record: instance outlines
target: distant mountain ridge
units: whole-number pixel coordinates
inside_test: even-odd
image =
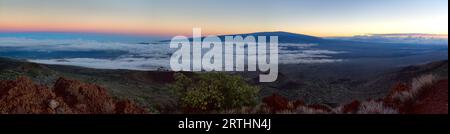
[[[258,36],[264,36],[268,37],[273,36],[278,36],[279,43],[308,44],[308,43],[315,44],[329,44],[333,45],[346,44],[367,44],[376,45],[385,44],[383,45],[390,44],[401,44],[420,45],[424,44],[439,45],[448,45],[448,39],[444,38],[426,38],[420,37],[427,34],[413,34],[416,35],[406,34],[410,36],[403,37],[407,35],[397,34],[375,34],[372,36],[362,36],[340,37],[329,37],[325,38],[302,34],[280,31],[274,32],[257,32],[253,33],[239,34],[219,35],[218,37],[224,42],[226,36],[240,36],[244,37],[251,36],[257,37]],[[172,40],[164,40],[160,42],[169,42]],[[189,38],[190,41],[193,41],[193,38]],[[392,36],[401,36],[399,37],[390,37]],[[201,38],[203,39],[206,37],[204,36]],[[422,35],[419,37],[415,36]]]
[[[225,40],[225,37],[230,36],[241,36],[245,38],[245,37],[250,36],[258,37],[259,36],[264,36],[268,37],[273,36],[278,36],[278,39],[279,43],[318,43],[323,42],[326,40],[325,39],[318,37],[308,35],[292,33],[288,32],[277,31],[275,32],[260,32],[243,34],[239,34],[221,35],[217,36],[223,41]],[[172,40],[163,40],[165,41],[160,41],[163,42],[169,42]],[[190,41],[194,40],[192,39],[194,38],[189,38]],[[202,37],[203,40],[206,37]]]
[[[448,35],[432,34],[431,34],[409,33],[411,34],[378,34],[360,35],[349,37],[331,37],[326,39],[330,39],[339,40],[352,41],[365,42],[386,43],[394,43],[413,44],[417,44],[438,45],[448,45]]]
[[[278,32],[261,32],[244,34],[228,35],[223,35],[218,37],[222,39],[223,41],[226,36],[241,36],[243,37],[252,36],[256,37],[261,36],[271,37],[269,36],[278,36],[279,43],[319,43],[324,41],[324,39],[322,38],[308,35],[292,33],[288,32],[276,31]]]

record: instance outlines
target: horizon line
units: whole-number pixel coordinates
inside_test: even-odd
[[[126,32],[98,31],[88,31],[66,30],[10,30],[0,29],[0,33],[4,33],[2,34],[9,33],[54,33],[75,34],[91,34],[108,35],[129,36],[134,36],[138,37],[141,36],[162,37],[172,37],[181,35],[185,36],[189,36],[193,34],[171,34],[167,33],[159,34],[161,33],[141,32]],[[222,36],[230,35],[249,34],[259,33],[270,32],[276,33],[277,32],[291,33],[294,34],[305,35],[324,38],[341,37],[348,37],[363,36],[384,35],[424,35],[443,36],[447,36],[448,39],[448,33],[416,33],[408,32],[400,33],[402,32],[388,33],[372,33],[354,34],[350,34],[334,35],[324,36],[304,33],[300,33],[288,31],[273,30],[269,30],[267,31],[246,32],[244,33],[216,33],[206,34],[202,33],[202,35],[207,36],[211,35]]]

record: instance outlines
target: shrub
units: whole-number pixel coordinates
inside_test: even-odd
[[[424,75],[419,77],[412,80],[411,90],[416,94],[422,91],[419,90],[421,90],[426,86],[428,86],[432,84],[436,81],[437,77],[435,75],[431,74],[427,75]]]
[[[273,94],[270,96],[266,96],[268,97],[263,98],[263,102],[268,105],[271,109],[272,113],[275,113],[279,111],[287,110],[289,107],[289,100],[285,98],[284,97],[277,94]]]
[[[240,108],[246,106],[252,106],[257,104],[258,98],[259,88],[248,84],[239,76],[233,76],[222,73],[203,73],[199,74],[193,78],[189,78],[181,73],[176,73],[174,77],[176,81],[174,85],[171,86],[172,89],[176,94],[179,98],[179,102],[186,112],[204,112],[216,110],[222,110],[227,109]]]
[[[4,70],[6,71],[0,71],[0,80],[13,80],[17,78],[22,75],[21,73],[14,71],[8,70]]]
[[[385,106],[383,102],[381,101],[370,100],[368,101],[362,102],[360,105],[359,112],[358,110],[357,114],[398,114],[399,112],[395,109]]]
[[[419,99],[432,89],[433,83],[435,83],[437,79],[436,75],[431,74],[427,74],[429,75],[423,75],[416,78],[412,79],[411,84],[408,86],[405,84],[400,83],[395,85],[391,90],[390,94],[383,100],[386,106],[389,106],[396,109],[401,113],[407,113],[411,110],[418,99]]]
[[[351,103],[347,104],[342,107],[342,113],[347,114],[354,114],[358,111],[361,104],[361,102],[357,100],[352,101]]]
[[[411,88],[409,88],[406,86],[396,85],[393,90],[390,96],[389,97],[395,100],[397,100],[403,103],[410,101],[412,101],[418,97],[423,91],[424,87],[428,86],[435,82],[436,78],[433,74],[428,74],[430,75],[424,75],[413,79],[411,83]]]

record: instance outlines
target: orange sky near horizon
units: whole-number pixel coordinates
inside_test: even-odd
[[[260,4],[253,2],[245,3],[241,6],[228,2],[222,1],[216,2],[197,0],[199,2],[204,2],[190,5],[184,1],[170,0],[168,2],[160,0],[145,1],[139,0],[132,0],[129,4],[115,0],[93,0],[89,1],[59,0],[43,0],[39,2],[28,0],[0,0],[0,32],[89,32],[146,35],[174,36],[179,35],[192,35],[192,28],[202,28],[202,35],[232,34],[273,31],[283,31],[323,37],[338,36],[348,36],[370,34],[401,33],[422,33],[448,35],[448,0],[411,0],[408,4],[401,0],[381,0],[377,3],[365,0],[344,0],[340,3],[320,0],[315,1],[301,0],[270,1]],[[252,8],[255,12],[247,12],[248,5],[255,5],[260,7]],[[233,6],[233,10],[228,10],[227,5]],[[210,5],[217,5],[213,8],[209,8]],[[176,1],[175,5],[170,3]]]

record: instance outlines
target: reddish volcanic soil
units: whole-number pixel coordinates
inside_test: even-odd
[[[14,81],[0,81],[0,113],[5,114],[44,114],[57,113],[58,110],[63,111],[67,113],[71,113],[71,110],[65,104],[62,99],[57,97],[53,92],[46,87],[37,85],[34,85],[30,79],[22,77]]]
[[[416,102],[412,107],[414,108],[411,111],[412,114],[448,114],[448,80],[442,80],[437,83],[430,88],[430,90],[426,90],[429,92],[424,93]]]
[[[66,78],[60,78],[56,83],[53,90],[52,90],[45,86],[36,85],[29,79],[25,77],[21,77],[13,81],[0,81],[0,113],[3,114],[143,114],[147,112],[145,110],[135,105],[132,101],[126,100],[118,102],[110,97],[105,89],[94,84],[85,84],[78,81],[65,79]]]
[[[384,99],[378,100],[383,102],[387,106],[394,109],[398,110],[402,114],[448,114],[448,80],[442,80],[427,86],[422,87],[421,91],[418,96],[414,100],[408,101],[403,102],[392,98],[395,94],[400,92],[409,91],[410,89],[406,84],[402,83],[396,84],[389,94]],[[274,113],[289,109],[289,100],[284,97],[277,94],[272,95],[264,98],[263,101],[270,108],[272,113]],[[344,105],[342,105],[342,113],[347,114],[356,114],[360,109],[362,102],[356,100],[352,102]],[[301,101],[295,101],[293,104],[293,110],[300,106],[305,106],[314,110],[324,111],[331,114],[332,110],[326,106],[320,104],[306,105]]]
[[[0,114],[144,114],[148,112],[129,100],[125,100],[119,101],[112,98],[103,87],[93,84],[86,84],[75,80],[71,80],[63,78],[59,78],[51,90],[48,87],[35,84],[28,78],[21,77],[16,80],[10,81],[0,81]],[[386,105],[390,105],[398,108],[406,114],[448,114],[448,80],[442,80],[430,86],[426,86],[421,93],[413,102],[405,104],[387,100],[385,100]],[[263,101],[270,109],[272,113],[285,110],[292,109],[302,106],[306,106],[311,109],[320,110],[331,113],[331,109],[323,105],[307,105],[302,101],[295,101],[291,102],[287,99],[277,94],[272,95],[264,98]],[[343,113],[356,113],[361,105],[360,101],[354,101],[343,106]],[[391,93],[408,90],[408,87],[402,84],[398,84]]]
[[[263,98],[263,102],[269,106],[267,107],[270,107],[272,112],[275,113],[275,112],[284,110],[288,109],[289,100],[285,98],[284,97],[277,94],[271,94],[273,95]]]

